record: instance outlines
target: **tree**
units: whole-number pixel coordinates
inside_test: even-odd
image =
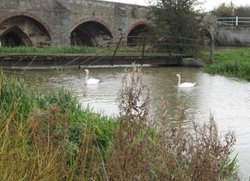
[[[232,0],[229,4],[223,3],[222,3],[216,8],[211,12],[218,17],[226,17],[235,16],[235,6],[232,2]]]
[[[155,26],[154,26],[152,30],[155,35],[165,37],[167,36],[172,37],[171,40],[172,42],[180,44],[181,43],[187,43],[188,40],[192,39],[196,39],[200,38],[199,27],[201,19],[202,19],[200,15],[198,10],[195,10],[195,6],[199,4],[197,0],[156,0],[156,4],[152,6],[151,16],[151,20]],[[184,49],[184,46],[178,46],[177,49]],[[185,39],[182,38],[185,37]]]
[[[237,7],[235,11],[236,11],[236,16],[243,17],[250,17],[250,6],[239,6],[241,7]]]

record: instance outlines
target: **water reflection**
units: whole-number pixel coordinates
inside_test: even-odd
[[[143,68],[144,78],[144,83],[149,87],[151,94],[151,109],[153,114],[161,113],[161,106],[160,99],[166,100],[166,104],[168,111],[168,121],[175,121],[179,114],[181,109],[185,108],[186,121],[195,120],[199,122],[209,121],[210,113],[213,114],[220,131],[224,132],[230,129],[235,131],[237,138],[236,152],[239,152],[239,162],[242,176],[247,180],[249,176],[250,164],[250,117],[249,113],[250,107],[250,83],[242,80],[227,78],[220,76],[213,76],[203,73],[198,68],[155,67],[153,68]],[[48,91],[62,86],[72,91],[78,98],[82,102],[83,106],[88,106],[93,107],[94,111],[109,115],[113,115],[118,114],[118,104],[116,100],[118,92],[121,87],[121,79],[124,74],[124,68],[107,68],[103,69],[95,68],[91,70],[91,76],[102,79],[102,81],[97,85],[86,86],[85,82],[85,74],[84,70],[48,71],[26,71],[25,79],[29,82],[30,87],[44,91]],[[181,74],[183,81],[197,82],[196,86],[190,89],[177,89],[177,73]]]

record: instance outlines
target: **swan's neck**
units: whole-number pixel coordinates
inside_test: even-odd
[[[181,81],[181,77],[179,75],[178,78],[178,85],[176,86],[179,86]]]

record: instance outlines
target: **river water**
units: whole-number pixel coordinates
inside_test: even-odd
[[[213,115],[220,132],[224,133],[230,130],[235,132],[237,141],[234,154],[238,154],[239,172],[242,180],[247,180],[250,176],[250,112],[250,83],[243,80],[215,75],[209,75],[196,68],[164,67],[143,67],[143,75],[144,84],[148,86],[150,90],[151,108],[154,112],[160,111],[160,99],[164,98],[166,100],[167,108],[169,111],[169,120],[174,120],[179,114],[180,110],[185,109],[186,120],[190,122],[192,120],[199,122],[208,121],[211,114]],[[110,116],[114,116],[118,114],[118,109],[117,96],[121,86],[121,78],[123,77],[125,68],[90,68],[90,77],[98,78],[102,80],[98,85],[87,86],[84,84],[85,80],[85,74],[84,70],[63,70],[58,71],[52,70],[26,70],[24,77],[32,88],[48,91],[55,88],[63,87],[72,91],[82,103],[84,107],[89,106],[96,112]],[[183,81],[187,81],[198,82],[195,87],[187,89],[178,89],[176,73],[181,74]]]

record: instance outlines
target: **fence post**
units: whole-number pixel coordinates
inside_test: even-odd
[[[237,15],[236,18],[236,26],[238,26],[239,19]]]
[[[120,45],[123,38],[123,36],[121,36],[115,50],[113,55],[111,59],[111,64],[113,67],[113,59],[115,56]]]
[[[143,36],[143,45],[142,49],[141,62],[141,66],[143,63],[143,62],[145,51],[145,42],[146,38],[147,37]]]
[[[213,63],[214,61],[214,54],[215,48],[214,41],[212,38],[210,45],[210,63]]]
[[[81,61],[79,60],[78,68],[80,71],[81,67]]]

